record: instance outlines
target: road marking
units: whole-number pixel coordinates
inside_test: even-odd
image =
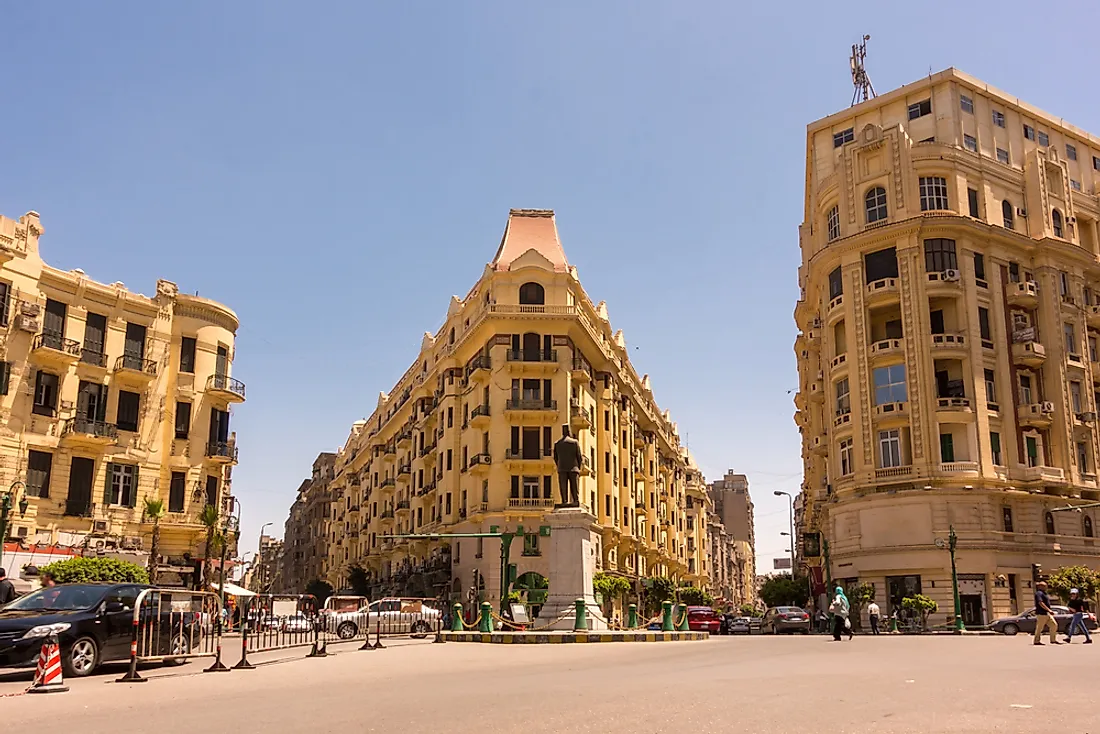
[[[1013,708],[1026,709],[1030,709],[1034,707],[1032,705],[1020,704],[1011,704],[1011,707]]]

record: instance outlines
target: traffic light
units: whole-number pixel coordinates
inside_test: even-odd
[[[1042,574],[1042,568],[1041,564],[1033,563],[1032,566],[1032,580],[1033,584],[1037,583],[1041,580]]]

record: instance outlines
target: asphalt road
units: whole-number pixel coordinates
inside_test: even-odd
[[[150,681],[139,685],[113,683],[118,671],[72,682],[70,693],[0,699],[0,717],[6,727],[77,726],[83,734],[147,730],[154,720],[158,734],[192,733],[211,727],[280,732],[474,732],[523,730],[524,734],[543,732],[856,732],[860,734],[1025,732],[1048,731],[1100,734],[1100,710],[1093,701],[1100,647],[1079,644],[1034,648],[1026,637],[885,636],[832,644],[826,637],[736,637],[684,643],[512,646],[394,640],[388,649],[362,653],[345,644],[327,659],[302,659],[298,650],[293,660],[266,662],[256,670],[202,675],[200,662],[173,669],[149,669]],[[0,682],[0,693],[11,692],[25,683]]]

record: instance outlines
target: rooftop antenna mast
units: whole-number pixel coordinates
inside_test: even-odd
[[[866,43],[872,36],[864,34],[861,43],[852,45],[852,53],[850,59],[851,74],[854,87],[854,92],[851,104],[852,107],[861,102],[865,102],[877,96],[865,67]]]

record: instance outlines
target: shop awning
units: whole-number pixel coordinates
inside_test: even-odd
[[[224,592],[228,595],[239,597],[247,597],[254,596],[255,593],[232,583],[224,583]],[[217,593],[221,588],[221,584],[211,584],[212,590]]]

